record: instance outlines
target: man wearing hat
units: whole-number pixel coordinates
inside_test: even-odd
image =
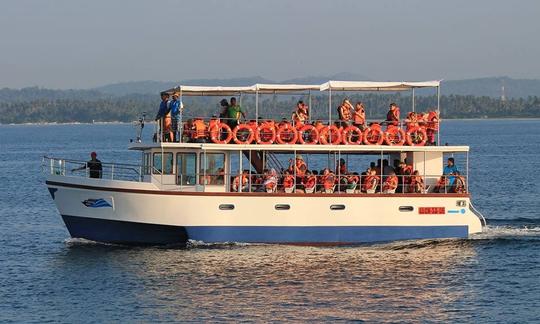
[[[102,166],[101,161],[97,159],[97,153],[95,152],[91,152],[91,160],[87,162],[82,166],[78,168],[72,169],[72,173],[78,170],[87,169],[89,169],[89,177],[92,178],[101,178],[102,176]]]
[[[304,160],[302,155],[296,155],[295,161],[294,162],[291,158],[289,161],[289,171],[292,175],[296,174],[296,179],[297,189],[302,189],[304,188],[300,188],[307,170],[308,170],[307,164]]]
[[[182,122],[183,104],[179,99],[180,95],[179,91],[172,94],[172,99],[170,102],[170,109],[172,121],[173,142],[181,141],[181,135],[182,131],[180,129],[180,134],[178,134],[179,128],[178,130],[179,124],[182,128]]]

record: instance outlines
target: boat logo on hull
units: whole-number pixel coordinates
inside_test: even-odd
[[[82,201],[82,205],[83,203],[86,207],[97,208],[108,207],[112,208],[112,206],[109,202],[104,199],[100,198],[101,199],[89,199]]]

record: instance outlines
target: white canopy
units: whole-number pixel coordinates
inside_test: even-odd
[[[255,84],[254,86],[256,91],[259,93],[266,93],[270,94],[277,93],[286,93],[313,90],[320,91],[320,85],[310,85],[288,84]]]
[[[189,86],[182,85],[163,91],[170,94],[178,92],[183,96],[218,96],[237,95],[241,93],[255,93],[254,86],[227,87],[221,86]]]
[[[438,87],[440,86],[440,81],[411,82],[387,82],[365,81],[328,81],[320,86],[320,91],[332,90],[335,91],[400,91],[409,90],[415,88]]]
[[[282,84],[257,84],[250,86],[240,86],[236,87],[220,86],[190,86],[182,85],[163,91],[170,94],[176,92],[180,92],[182,96],[218,96],[237,95],[242,93],[279,94],[306,91],[324,91],[328,90],[339,91],[399,91],[410,90],[415,88],[440,87],[440,81],[408,82],[388,82],[366,81],[329,81],[323,84],[318,85]]]

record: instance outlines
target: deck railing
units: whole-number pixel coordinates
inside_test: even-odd
[[[101,162],[101,171],[93,171],[87,167],[87,161],[64,159],[44,156],[42,162],[42,171],[55,175],[72,176],[90,178],[97,178],[114,180],[135,181],[139,182],[143,181],[143,167],[140,165],[131,164],[109,163]]]

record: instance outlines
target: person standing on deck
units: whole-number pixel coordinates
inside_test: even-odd
[[[307,107],[301,99],[297,104],[296,110],[292,113],[292,117],[291,118],[295,127],[299,128],[306,124],[306,123],[309,119],[309,114],[307,108]]]
[[[352,114],[354,110],[352,105],[348,99],[344,99],[342,103],[338,108],[338,110],[340,121],[340,126],[345,127],[349,126],[351,122],[352,118]]]
[[[230,100],[230,104],[227,110],[227,118],[228,118],[227,122],[231,129],[234,130],[234,129],[239,123],[240,117],[246,118],[246,114],[245,113],[240,106],[241,105],[237,105],[236,99],[237,98],[233,97]]]
[[[164,139],[170,135],[165,133],[165,118],[168,113],[169,113],[170,109],[170,107],[169,94],[165,92],[161,92],[161,101],[158,112],[155,118],[155,121],[158,121],[159,125],[159,133],[161,137],[161,141],[167,141]]]
[[[361,102],[357,102],[355,108],[355,110],[353,116],[353,121],[354,125],[360,129],[362,131],[364,131],[366,127],[366,120],[365,107],[363,103]]]
[[[180,94],[179,92],[175,92],[172,96],[172,100],[170,103],[170,107],[173,137],[173,141],[176,142],[180,141],[182,136],[182,131],[183,125],[182,125],[183,103],[179,100]]]
[[[455,178],[453,175],[459,172],[456,166],[455,165],[455,161],[453,157],[449,157],[447,161],[447,166],[445,166],[443,171],[443,175],[447,177],[447,183],[446,181],[447,188],[446,192],[450,192],[450,189],[454,186]]]
[[[391,103],[388,111],[386,120],[388,125],[392,125],[397,126],[399,125],[400,113],[400,108],[395,103]]]
[[[101,178],[102,176],[102,165],[101,161],[97,159],[97,153],[95,152],[91,152],[91,160],[87,162],[82,166],[78,168],[72,169],[72,173],[78,170],[89,169],[89,177],[92,178]]]

